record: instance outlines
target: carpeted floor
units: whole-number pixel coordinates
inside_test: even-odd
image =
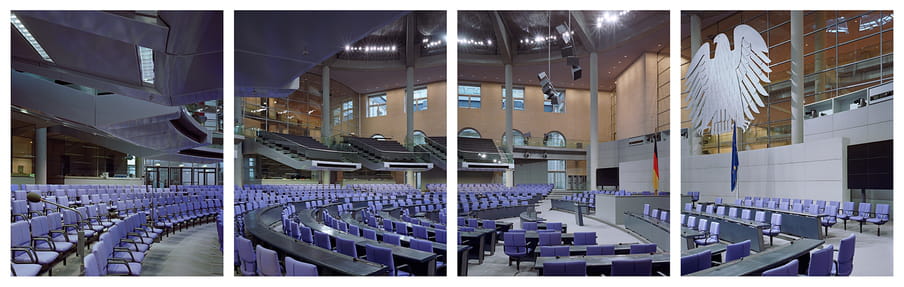
[[[216,224],[215,222],[200,225],[178,231],[152,245],[142,265],[141,276],[222,276],[223,255],[219,248]],[[61,262],[52,269],[53,276],[78,276],[82,273],[81,259],[74,254],[68,257],[65,267]]]

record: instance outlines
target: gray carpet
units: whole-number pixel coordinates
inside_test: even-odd
[[[161,242],[155,243],[148,252],[142,266],[141,276],[222,276],[222,270],[223,255],[219,248],[216,223],[207,223],[178,231],[167,237],[162,238]],[[74,254],[68,257],[66,266],[60,263],[53,267],[53,276],[79,276],[81,272],[81,259]]]

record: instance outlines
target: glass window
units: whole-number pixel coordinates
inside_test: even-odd
[[[333,109],[332,114],[332,125],[335,126],[339,125],[340,124],[342,120],[341,115],[341,107],[336,107],[338,108]]]
[[[380,94],[376,95],[368,96],[368,108],[367,117],[376,117],[383,116],[387,115],[387,107],[386,109],[387,98],[386,94]]]
[[[416,130],[416,131],[413,132],[413,137],[414,143],[415,145],[419,145],[426,144],[426,135],[421,131]]]
[[[476,138],[481,138],[481,137],[480,133],[476,130],[472,128],[466,128],[461,130],[458,134],[459,137]]]
[[[524,87],[513,87],[512,96],[515,104],[512,110],[516,110],[523,111],[524,109]],[[502,109],[505,110],[506,108],[506,91],[504,87],[502,89]]]
[[[565,101],[566,97],[564,96],[566,95],[565,90],[561,91],[559,95],[558,103],[557,105],[553,105],[551,100],[546,99],[545,101],[544,99],[544,112],[563,113],[565,113]]]
[[[426,87],[422,87],[414,90],[414,111],[423,111],[428,109],[428,92]]]
[[[459,108],[472,108],[477,109],[481,108],[481,87],[478,85],[458,85],[458,104]]]
[[[566,141],[564,135],[558,132],[554,131],[546,134],[544,141],[545,146],[556,147],[565,147],[566,145]]]
[[[566,173],[565,160],[548,160],[548,183],[553,185],[553,189],[565,189],[566,179]]]
[[[354,119],[354,104],[353,100],[349,100],[342,103],[342,115],[343,121],[350,121]]]
[[[521,146],[526,145],[525,142],[525,138],[522,132],[516,129],[513,129],[513,145],[516,146]],[[507,142],[507,139],[505,135],[505,133],[503,133],[502,142],[504,146]]]

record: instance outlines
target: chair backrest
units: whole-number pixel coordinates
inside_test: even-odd
[[[235,247],[238,251],[239,258],[241,262],[241,267],[243,274],[256,274],[257,270],[256,262],[257,258],[255,254],[253,245],[252,245],[251,241],[241,236],[237,236],[235,239]]]
[[[397,234],[404,235],[408,235],[408,231],[407,224],[404,222],[394,222],[395,227],[395,231]]]
[[[354,241],[353,240],[336,237],[336,248],[338,252],[352,257],[358,257],[357,253],[357,249]]]
[[[546,225],[546,230],[553,230],[559,232],[563,231],[562,230],[562,223],[560,222],[548,222]]]
[[[854,210],[854,202],[844,202],[843,205],[842,209],[845,215],[852,215]]]
[[[870,212],[872,208],[872,207],[871,203],[860,203],[859,205],[858,212],[858,216],[867,217]]]
[[[536,231],[538,229],[537,226],[537,222],[523,222],[522,225],[522,229],[527,230],[532,230]]]
[[[538,245],[542,246],[561,245],[562,242],[561,237],[561,233],[553,231],[551,232],[539,232],[538,237],[539,235]]]
[[[381,264],[388,266],[393,275],[395,274],[395,267],[394,260],[392,254],[392,250],[388,248],[378,247],[380,246],[374,246],[368,243],[365,248],[366,250],[367,260],[373,262]]]
[[[377,238],[375,230],[369,229],[363,229],[362,231],[363,237],[369,239],[373,240],[377,240]]]
[[[654,242],[649,244],[632,244],[630,247],[630,254],[652,254],[657,252],[657,246]]]
[[[298,261],[293,258],[287,256],[285,259],[286,271],[286,276],[318,276],[317,267],[316,265]]]
[[[717,239],[720,231],[720,223],[718,222],[710,222],[710,224],[709,233]]]
[[[771,219],[771,229],[776,230],[780,230],[781,224],[782,226],[782,215],[779,213],[773,213]]]
[[[477,219],[470,218],[466,220],[467,224],[467,226],[474,228],[478,228],[479,227],[479,223]]]
[[[611,276],[650,276],[652,273],[652,259],[648,258],[642,258],[640,259],[627,259],[613,260],[611,267]]]
[[[543,264],[543,276],[586,276],[586,262],[581,260],[579,261],[564,261],[548,262]]]
[[[751,220],[751,210],[747,209],[743,209],[741,213],[741,219],[747,220]]]
[[[662,211],[659,216],[659,219],[662,221],[668,222],[670,220],[669,213],[668,211]]]
[[[525,233],[521,232],[507,232],[503,234],[504,244],[504,248],[506,253],[513,252],[526,252],[526,246],[527,246],[526,242]]]
[[[447,241],[447,237],[446,239],[447,233],[447,231],[443,229],[435,229],[435,241],[439,243],[444,243],[444,245]]]
[[[644,204],[643,207],[643,215],[650,215],[650,204]]]
[[[685,211],[692,211],[692,203],[685,203],[684,208]]]
[[[565,256],[569,256],[570,253],[569,246],[540,246],[540,257],[552,257]]]
[[[314,245],[318,246],[325,249],[330,250],[332,249],[332,244],[330,240],[330,236],[328,234],[317,231],[314,231],[313,236]]]
[[[260,245],[256,246],[256,253],[257,271],[259,276],[282,276],[282,274],[278,259],[277,253]]]
[[[84,276],[101,276],[100,272],[95,255],[93,253],[89,253],[83,260],[84,272]]]
[[[686,225],[686,215],[682,213],[681,215],[680,213],[680,220],[679,224],[683,226]]]
[[[765,223],[765,212],[763,211],[756,211],[754,221],[759,222]]]
[[[709,226],[708,227],[708,223],[709,223],[707,219],[703,219],[701,218],[697,226],[698,231],[703,232],[701,233],[706,233]]]
[[[427,239],[429,235],[428,234],[427,228],[424,226],[418,225],[414,225],[412,226],[413,232],[413,236],[417,238],[423,239]]]
[[[705,250],[705,251],[690,255],[681,257],[681,275],[684,275],[696,272],[700,270],[706,269],[712,267],[712,262],[711,260],[712,256],[710,250]]]
[[[348,228],[348,232],[353,235],[357,236],[361,236],[360,229],[357,225],[349,225]]]
[[[587,246],[587,255],[615,255],[615,245],[595,245],[593,246]]]
[[[795,259],[783,265],[766,271],[762,272],[762,276],[798,276],[799,262],[797,259]]]
[[[688,219],[687,223],[687,227],[691,229],[693,229],[695,228],[697,224],[697,220],[696,216],[690,216]]]
[[[725,215],[726,210],[725,206],[718,206],[716,209],[716,214],[721,216],[725,216],[726,214]]]
[[[875,212],[875,216],[873,217],[886,221],[888,220],[889,210],[889,204],[877,204],[876,207]]]
[[[833,250],[834,248],[831,244],[823,248],[810,253],[810,261],[807,276],[830,276],[832,268],[833,262]]]
[[[852,234],[846,238],[841,240],[838,254],[836,275],[843,276],[848,276],[851,274],[853,267],[853,260],[855,249],[856,234]]]
[[[597,240],[596,232],[575,232],[574,235],[574,239],[573,244],[576,245],[596,245],[596,238]]]
[[[728,213],[728,217],[733,218],[737,218],[738,216],[737,210],[738,211],[736,207],[730,207]]]
[[[653,209],[650,215],[650,216],[654,218],[658,218],[660,210],[658,209]]]
[[[428,252],[433,252],[432,242],[430,241],[418,239],[412,239],[410,243],[410,248],[418,250]]]
[[[483,223],[483,228],[486,229],[491,229],[495,230],[496,228],[496,222],[493,220],[484,220]]]
[[[725,262],[736,260],[750,255],[750,248],[751,240],[747,240],[729,245],[726,248]]]
[[[383,233],[383,242],[389,244],[400,246],[401,246],[401,243],[400,236],[396,234],[387,233]]]

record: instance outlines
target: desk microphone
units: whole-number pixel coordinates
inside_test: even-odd
[[[81,213],[77,210],[70,207],[59,204],[55,202],[44,200],[39,193],[33,192],[27,192],[26,197],[27,201],[35,203],[42,202],[53,205],[57,207],[75,212],[78,217],[78,222],[82,222],[83,220]],[[77,235],[78,237],[77,246],[77,250],[78,254],[84,257],[85,236],[80,224],[76,224]]]

